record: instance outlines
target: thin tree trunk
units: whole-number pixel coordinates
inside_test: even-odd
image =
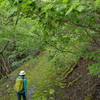
[[[4,77],[4,76],[0,71],[1,78]]]
[[[1,55],[2,61],[4,66],[3,66],[5,70],[7,77],[9,72],[10,72],[7,66],[6,61],[2,53]]]
[[[12,71],[10,62],[8,58],[7,57],[7,62],[10,73]]]

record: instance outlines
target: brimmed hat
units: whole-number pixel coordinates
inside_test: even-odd
[[[19,75],[25,75],[27,73],[23,70],[21,71],[20,71]]]

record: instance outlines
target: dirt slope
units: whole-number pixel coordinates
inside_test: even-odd
[[[66,95],[66,98],[63,99],[62,100],[100,100],[100,94],[99,96],[100,92],[99,94],[100,90],[100,85],[99,87],[100,83],[100,77],[99,79],[96,75],[95,77],[91,76],[88,74],[88,69],[87,71],[88,64],[89,64],[93,61],[89,60],[87,61],[82,58],[80,58],[74,70],[69,76],[69,77],[65,79],[66,81],[66,89],[65,87],[63,91]],[[70,84],[69,86],[69,82],[72,82],[71,86]],[[92,95],[94,97],[91,99]],[[58,99],[60,100],[62,99],[60,99]]]

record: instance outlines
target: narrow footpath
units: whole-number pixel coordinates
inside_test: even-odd
[[[34,91],[36,87],[33,85],[32,86],[27,92],[27,96],[26,94],[28,100],[33,100],[32,95],[33,93],[34,95]]]

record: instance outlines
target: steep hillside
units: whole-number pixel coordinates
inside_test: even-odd
[[[54,67],[56,66],[52,65],[53,59],[52,61],[48,61],[49,54],[48,51],[44,51],[44,52],[40,54],[37,58],[32,61],[27,62],[13,72],[7,77],[6,77],[0,81],[0,100],[8,100],[6,99],[13,100],[17,100],[17,97],[15,92],[13,88],[15,80],[18,75],[19,71],[24,69],[27,72],[26,77],[28,81],[28,87],[27,100],[91,100],[92,96],[94,98],[93,100],[100,100],[99,96],[98,98],[98,94],[97,90],[99,85],[99,79],[96,75],[95,77],[89,75],[87,70],[88,64],[89,64],[93,61],[92,60],[81,58],[74,62],[68,62],[66,68],[58,67]],[[97,98],[99,99],[96,99]]]
[[[98,92],[96,92],[97,90],[97,86],[100,85],[100,78],[96,77],[98,76],[93,76],[89,75],[89,70],[87,69],[88,65],[92,62],[92,60],[88,60],[88,61],[82,58],[80,58],[77,63],[75,68],[74,69],[74,70],[69,76],[65,78],[64,82],[66,82],[66,86],[63,91],[64,91],[64,92],[66,95],[66,99],[56,99],[59,100],[100,100],[100,97],[98,97],[100,92],[100,87],[98,88],[99,90]]]
[[[19,68],[14,71],[7,77],[3,78],[0,82],[0,100],[8,100],[6,99],[12,100],[16,100],[17,98],[13,88],[15,80],[19,73],[19,71],[24,69],[26,72],[27,73],[26,76],[28,82],[28,95],[27,93],[28,99],[29,100],[29,98],[31,98],[29,94],[32,94],[30,93],[29,92],[33,91],[31,92],[35,92],[33,90],[33,88],[37,88],[35,87],[39,85],[43,86],[43,88],[40,88],[45,90],[40,90],[42,91],[46,90],[44,88],[45,85],[50,83],[48,83],[49,79],[51,79],[53,76],[54,78],[57,77],[57,72],[59,72],[63,69],[58,68],[58,69],[53,68],[51,64],[52,63],[48,61],[48,55],[47,51],[45,51],[35,59],[33,60],[35,61],[31,61],[27,62],[24,64]],[[41,93],[40,94],[41,96]]]

